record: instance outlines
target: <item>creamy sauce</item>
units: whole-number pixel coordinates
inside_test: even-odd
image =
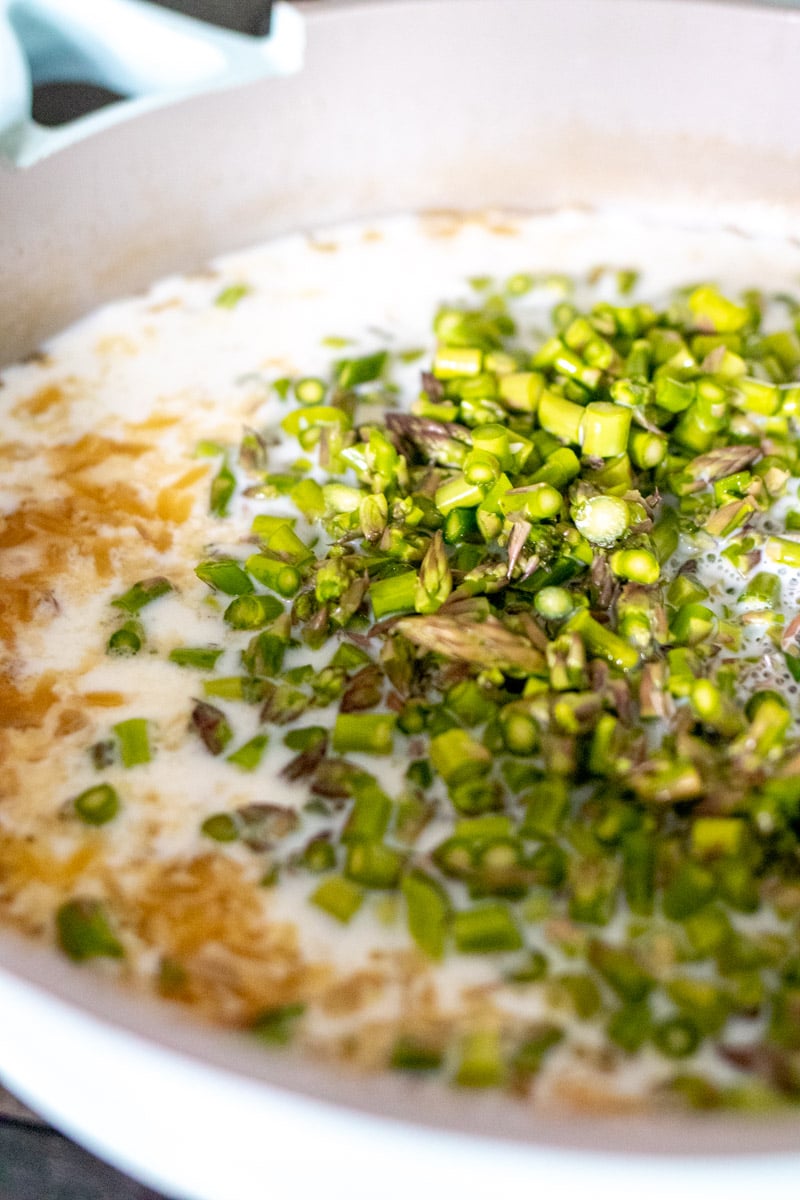
[[[546,989],[499,984],[497,960],[453,956],[437,969],[419,956],[392,904],[376,894],[351,924],[341,928],[306,901],[319,878],[296,873],[271,890],[260,886],[266,859],[240,843],[222,846],[201,835],[200,826],[210,814],[265,802],[302,810],[307,791],[279,778],[292,753],[282,745],[283,729],[270,729],[270,750],[251,775],[209,755],[187,729],[205,674],[181,668],[166,657],[175,646],[223,646],[214,676],[235,675],[250,633],[232,633],[222,621],[223,602],[195,577],[193,566],[218,547],[243,557],[254,515],[286,508],[239,494],[224,522],[208,516],[209,485],[220,459],[197,456],[201,441],[236,447],[246,426],[265,434],[271,472],[295,462],[301,452],[279,432],[287,410],[270,385],[282,376],[327,375],[333,358],[380,348],[432,350],[431,319],[440,303],[474,300],[470,277],[504,278],[526,271],[544,282],[515,301],[514,312],[525,338],[545,329],[565,275],[583,280],[597,263],[641,272],[635,296],[658,304],[677,285],[708,278],[732,293],[754,284],[773,294],[800,284],[800,247],[734,232],[676,229],[657,218],[564,212],[540,217],[405,217],[289,238],[225,258],[197,277],[163,279],[145,295],[108,306],[47,344],[43,359],[9,368],[0,378],[0,572],[2,576],[0,736],[0,906],[5,920],[52,941],[56,906],[73,895],[103,897],[113,913],[126,958],[97,967],[142,988],[159,987],[215,1021],[241,1027],[266,1007],[298,1001],[311,1005],[305,1036],[310,1052],[371,1066],[381,1063],[398,1029],[504,1028],[548,1014]],[[602,1095],[641,1100],[672,1068],[654,1052],[609,1064],[602,1031],[582,1026],[551,1057],[536,1101],[559,1104],[599,1079]],[[145,610],[146,646],[135,660],[110,658],[105,643],[122,619],[109,602],[137,580],[166,575],[177,589]],[[99,773],[88,750],[112,737],[114,724],[136,716],[148,719],[153,761],[127,771],[117,761]],[[102,779],[117,788],[123,807],[117,819],[95,831],[65,812],[66,801]],[[239,746],[258,732],[258,707],[208,697],[228,714]],[[700,567],[718,605],[745,584],[715,556]],[[756,624],[744,649],[768,681],[784,668]],[[402,404],[416,397],[420,363],[393,368]],[[781,569],[786,619],[797,610],[798,573]],[[302,846],[315,831],[314,817],[305,815],[280,852]],[[613,297],[612,270],[597,282],[579,284],[578,296]],[[397,792],[405,764],[401,757],[384,767],[387,790]],[[731,1073],[704,1049],[695,1065],[722,1078]],[[233,308],[214,303],[224,287],[247,289]],[[334,711],[312,709],[298,724],[331,723]],[[164,963],[180,965],[180,980],[165,983]],[[318,660],[297,648],[288,665]],[[531,928],[531,944],[547,944],[546,930]]]

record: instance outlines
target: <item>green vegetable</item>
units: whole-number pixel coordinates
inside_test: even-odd
[[[232,740],[233,732],[225,714],[218,708],[203,701],[196,701],[191,713],[191,725],[209,752],[215,756],[222,754],[228,744]]]
[[[624,500],[615,496],[596,495],[578,499],[572,506],[572,518],[578,531],[589,541],[596,545],[605,547],[613,545],[623,536],[630,524],[630,515],[628,506]]]
[[[418,1040],[407,1037],[401,1037],[394,1044],[389,1064],[393,1069],[417,1073],[422,1072],[437,1071],[442,1064],[443,1058],[442,1050],[434,1046],[426,1045]]]
[[[702,1039],[695,1023],[688,1017],[677,1016],[666,1020],[656,1025],[653,1030],[653,1041],[657,1049],[665,1056],[671,1058],[680,1058],[689,1056],[696,1050]]]
[[[345,869],[345,877],[366,887],[377,889],[395,889],[399,881],[404,863],[404,855],[390,847],[378,842],[358,840],[349,847]]]
[[[357,884],[340,876],[331,876],[322,882],[311,895],[311,902],[343,924],[348,924],[363,902],[363,892]]]
[[[430,756],[435,769],[449,786],[456,786],[477,775],[486,775],[491,764],[491,754],[486,748],[461,729],[450,729],[431,739],[430,746]]]
[[[519,950],[523,943],[519,930],[508,908],[501,905],[488,905],[483,907],[454,913],[452,920],[453,933],[457,949],[463,953],[490,953]]]
[[[253,591],[254,587],[252,581],[239,563],[231,559],[218,559],[200,563],[195,569],[195,573],[199,579],[215,590],[234,596],[244,595]]]
[[[258,594],[236,595],[224,612],[224,620],[234,630],[254,630],[261,629],[282,614],[284,610],[282,604],[273,596]]]
[[[323,380],[315,377],[304,377],[295,382],[293,388],[294,394],[299,403],[305,405],[319,405],[323,403],[326,395],[326,386]]]
[[[497,1087],[503,1082],[506,1072],[501,1050],[499,1036],[496,1030],[475,1031],[466,1037],[462,1043],[460,1062],[454,1079],[458,1086],[474,1088]]]
[[[236,307],[242,299],[250,293],[252,289],[247,283],[236,283],[228,285],[219,292],[214,301],[216,306],[226,309],[232,309]]]
[[[268,742],[268,737],[264,734],[258,734],[227,756],[227,761],[241,770],[247,772],[252,772],[259,766]]]
[[[80,897],[63,904],[56,914],[57,935],[60,946],[69,957],[78,963],[96,957],[122,958],[124,954],[123,948],[113,929],[103,904],[98,899]]]
[[[432,959],[441,959],[444,953],[450,916],[450,904],[445,890],[433,879],[419,871],[412,871],[403,877],[402,888],[406,900],[409,930],[415,942]]]
[[[294,1003],[266,1009],[257,1016],[251,1027],[251,1031],[258,1039],[271,1045],[285,1046],[289,1044],[295,1034],[297,1023],[305,1011],[305,1004]]]
[[[292,597],[299,589],[302,579],[301,574],[297,567],[279,558],[264,554],[256,554],[250,556],[245,563],[245,567],[250,576],[265,586],[285,597]]]
[[[334,365],[334,374],[338,387],[345,390],[378,380],[382,375],[387,363],[388,357],[386,351],[380,351],[373,354],[365,355],[358,358],[349,358],[338,360]]]
[[[71,804],[77,816],[88,825],[99,826],[107,823],[114,819],[120,810],[120,800],[117,792],[110,784],[104,783],[89,788],[83,791],[72,800]]]
[[[133,656],[138,654],[142,647],[144,639],[143,629],[140,623],[135,621],[129,621],[113,633],[109,638],[107,645],[107,654],[122,657]]]
[[[383,755],[392,752],[395,718],[392,714],[341,713],[337,716],[333,731],[333,747],[339,753],[358,752]]]
[[[241,824],[232,813],[215,813],[206,818],[201,825],[201,831],[206,837],[221,843],[232,842],[238,840],[241,830]]]
[[[112,605],[134,615],[160,597],[174,590],[169,580],[161,576],[141,581],[135,584],[127,591],[111,601]]]
[[[179,666],[206,671],[212,671],[223,652],[222,648],[206,647],[175,647],[169,654],[169,659]]]
[[[212,481],[210,495],[210,510],[212,514],[221,517],[227,516],[236,489],[236,479],[225,460]]]
[[[582,444],[583,454],[607,459],[623,453],[627,449],[631,420],[631,409],[605,401],[598,401],[586,405],[581,422]]]
[[[124,767],[129,768],[151,762],[151,753],[147,720],[142,718],[132,718],[112,726],[118,742],[120,758]]]
[[[416,571],[409,571],[374,582],[370,586],[369,593],[376,620],[395,613],[415,612],[418,587],[418,575]]]

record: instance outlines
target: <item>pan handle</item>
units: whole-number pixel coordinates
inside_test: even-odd
[[[305,40],[303,16],[290,4],[279,0],[272,6],[269,36],[255,38],[208,24],[140,0],[0,0],[0,159],[24,168],[87,136],[137,114],[194,93],[236,86],[262,77],[288,75],[302,69]],[[105,87],[127,98],[55,129],[42,127],[31,119],[32,86],[37,83],[79,81]]]

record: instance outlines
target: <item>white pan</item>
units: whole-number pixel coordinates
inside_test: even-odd
[[[565,204],[659,206],[683,219],[800,235],[800,14],[783,7],[687,0],[397,0],[280,6],[270,45],[208,32],[124,0],[9,0],[0,6],[0,320],[0,362],[19,358],[78,315],[170,272],[197,268],[213,255],[283,232],[403,209],[500,207],[532,210]],[[420,1091],[392,1078],[357,1082],[288,1057],[255,1056],[233,1036],[190,1028],[156,1005],[133,1003],[46,951],[0,936],[0,1076],[62,1129],[152,1185],[193,1200],[447,1196],[628,1197],[795,1198],[800,1178],[800,1119],[784,1116],[763,1120],[684,1118],[547,1121],[497,1100]],[[36,75],[84,73],[137,99],[66,129],[45,134],[27,119],[28,72],[17,47],[21,35]],[[162,60],[151,49],[164,43],[178,57]],[[114,40],[124,17],[124,50]]]

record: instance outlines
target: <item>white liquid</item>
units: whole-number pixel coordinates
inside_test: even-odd
[[[222,259],[203,276],[162,280],[146,295],[109,306],[50,342],[45,361],[10,367],[0,385],[3,438],[26,452],[2,455],[0,511],[8,517],[22,504],[73,494],[76,481],[131,480],[147,496],[197,466],[196,445],[203,439],[237,447],[244,425],[283,441],[270,449],[269,470],[279,470],[302,454],[279,433],[286,409],[268,385],[282,376],[327,375],[333,358],[388,347],[432,350],[431,320],[440,303],[475,300],[467,278],[488,275],[498,283],[519,272],[583,277],[598,263],[642,272],[634,298],[659,304],[677,284],[714,279],[731,295],[747,285],[778,293],[800,286],[800,248],[778,240],[750,240],[734,232],[675,229],[654,218],[566,212],[541,217],[460,221],[407,217],[287,239]],[[257,887],[263,863],[242,845],[219,846],[199,834],[208,814],[263,802],[301,807],[307,794],[278,777],[290,755],[273,729],[269,755],[250,776],[209,755],[186,728],[204,677],[166,661],[175,645],[225,645],[215,675],[239,674],[238,654],[251,635],[231,633],[192,567],[221,544],[242,557],[254,514],[278,509],[240,496],[223,524],[207,516],[209,481],[219,461],[211,459],[207,474],[191,485],[192,516],[172,529],[172,545],[159,551],[129,525],[112,553],[113,571],[101,580],[84,553],[66,553],[33,622],[21,627],[0,664],[24,691],[45,671],[56,672],[56,700],[40,729],[0,729],[0,752],[17,770],[0,803],[0,831],[47,846],[61,862],[94,837],[99,858],[66,883],[39,878],[0,884],[6,915],[52,939],[54,909],[70,894],[106,895],[109,872],[133,895],[154,862],[177,863],[213,853],[237,862],[267,922],[296,924],[300,959],[330,967],[332,984],[370,970],[385,982],[350,1013],[331,1005],[311,1023],[314,1038],[341,1031],[362,1020],[396,1022],[406,1005],[409,941],[402,916],[389,926],[376,921],[369,901],[352,925],[341,928],[306,902],[317,880],[300,874],[268,892]],[[437,1012],[505,1012],[530,1020],[547,1011],[542,991],[534,987],[513,991],[499,984],[496,961],[452,957],[440,971],[416,962],[417,984],[433,983]],[[146,649],[134,662],[106,657],[105,642],[120,619],[108,602],[137,580],[159,573],[171,578],[179,590],[145,610]],[[127,771],[115,763],[99,776],[86,752],[120,720],[147,717],[154,751],[152,763]],[[60,478],[49,451],[89,434],[146,444],[143,453]],[[63,815],[64,801],[103,778],[118,788],[124,809],[112,824],[93,832]],[[545,332],[559,289],[550,284],[530,291],[513,306],[523,341]],[[655,1054],[616,1066],[615,1086],[624,1094],[640,1094],[670,1070]],[[132,928],[122,928],[128,973],[148,987],[160,951]],[[550,1076],[567,1069],[591,1072],[583,1057],[602,1044],[602,1033],[583,1030],[551,1059]],[[3,550],[0,571],[6,580],[37,567],[45,548],[40,538]],[[238,746],[258,731],[258,708],[209,698],[231,718]],[[784,668],[755,626],[748,648],[769,687]],[[744,589],[742,577],[705,563],[701,574],[721,604],[727,588]],[[417,391],[420,362],[394,370],[405,404]],[[798,574],[781,569],[786,619],[797,610]],[[29,401],[49,386],[62,388],[64,399],[32,417]],[[223,288],[241,283],[250,290],[232,310],[213,303]],[[57,736],[59,714],[77,709],[89,724]],[[101,708],[85,700],[87,694],[119,692],[120,703]],[[395,793],[404,767],[401,756],[385,768]],[[597,300],[614,295],[611,272],[590,294]],[[333,715],[312,708],[298,724],[323,723]],[[308,817],[291,844],[302,845],[316,830]],[[156,414],[178,418],[171,426],[142,428]],[[707,1051],[699,1059],[703,1070],[723,1071]],[[333,335],[350,340],[345,348],[323,345]],[[306,651],[296,650],[290,666],[310,660]],[[577,304],[590,293],[579,286]]]

